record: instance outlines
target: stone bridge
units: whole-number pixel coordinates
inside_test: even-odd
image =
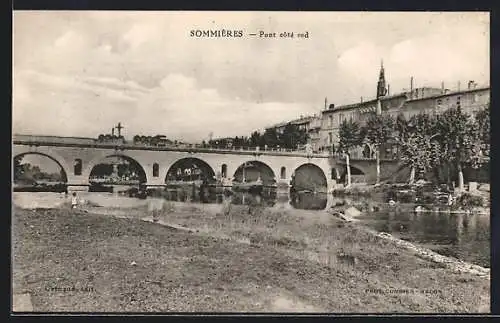
[[[211,169],[213,174],[217,174],[229,182],[236,177],[237,170],[247,162],[253,162],[263,167],[278,183],[291,185],[292,175],[300,168],[320,173],[329,192],[334,187],[341,174],[346,171],[344,161],[327,154],[309,153],[302,151],[250,150],[218,149],[195,147],[158,147],[130,144],[117,142],[113,143],[102,143],[90,138],[18,135],[13,136],[13,158],[29,154],[37,154],[46,156],[55,161],[62,169],[66,175],[68,188],[72,190],[87,190],[92,169],[106,158],[115,156],[120,157],[136,162],[142,169],[145,175],[145,184],[149,187],[158,187],[165,186],[167,174],[173,165],[178,161],[189,158],[197,160]],[[375,177],[375,162],[371,160],[351,160],[351,166],[360,170],[369,180]],[[386,172],[390,173],[398,163],[392,161],[383,161],[382,165],[392,165],[389,169],[382,167]],[[78,162],[81,166],[75,167]]]
[[[214,173],[231,180],[239,167],[248,162],[256,162],[271,171],[273,176],[278,183],[290,183],[294,172],[302,166],[321,171],[327,187],[331,189],[335,183],[332,179],[332,165],[333,159],[324,154],[309,154],[302,152],[215,149],[194,147],[156,147],[130,144],[116,143],[112,144],[100,143],[90,138],[79,138],[39,136],[15,135],[13,139],[13,158],[29,154],[44,155],[55,161],[62,169],[66,175],[68,187],[74,190],[88,190],[90,173],[94,167],[108,157],[117,156],[134,161],[144,170],[147,187],[165,186],[167,172],[177,161],[188,158],[194,158],[209,166]],[[76,162],[82,166],[80,171],[75,166]]]

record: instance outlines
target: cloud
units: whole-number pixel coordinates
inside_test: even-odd
[[[14,130],[51,134],[95,136],[120,121],[128,125],[126,132],[164,133],[172,137],[200,138],[212,131],[217,135],[246,135],[250,130],[318,111],[322,108],[325,96],[334,104],[350,103],[362,97],[374,97],[380,62],[383,58],[392,93],[408,86],[410,75],[414,76],[417,85],[439,85],[442,80],[450,84],[471,79],[489,81],[489,17],[480,13],[375,13],[173,12],[16,12],[14,19],[14,69],[13,74]],[[239,39],[199,39],[188,37],[191,29],[240,29],[249,32],[309,32],[309,39],[262,39],[247,37]]]
[[[385,70],[386,79],[390,84],[392,93],[409,88],[410,76],[414,77],[415,86],[439,86],[444,81],[447,87],[454,88],[458,81],[466,82],[471,79],[475,80],[484,85],[489,84],[489,36],[487,24],[459,27],[445,24],[435,28],[433,31],[417,37],[411,37],[395,43],[390,46],[382,46],[369,41],[364,41],[344,51],[337,60],[339,68],[346,79],[346,83],[359,83],[356,87],[357,96],[353,95],[354,99],[362,95],[370,97],[374,96],[381,60],[383,59]]]
[[[179,74],[169,74],[161,81],[159,86],[151,89],[146,89],[134,83],[111,78],[96,78],[80,79],[49,75],[32,71],[19,74],[14,82],[19,100],[15,104],[13,126],[15,133],[48,133],[58,135],[84,135],[96,138],[100,133],[107,133],[111,127],[119,121],[125,124],[128,137],[138,134],[153,135],[161,133],[173,138],[188,140],[204,140],[210,131],[219,136],[247,134],[268,124],[298,117],[310,108],[300,104],[289,104],[277,102],[256,103],[225,97],[215,89],[203,88],[198,85],[195,79]],[[26,89],[35,89],[34,91],[22,93]],[[128,89],[130,91],[118,91],[117,88]]]

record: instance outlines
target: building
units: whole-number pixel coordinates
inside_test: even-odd
[[[407,120],[413,115],[420,114],[418,113],[438,114],[442,113],[448,109],[460,107],[465,113],[472,114],[488,106],[490,102],[490,86],[479,87],[475,86],[471,86],[466,89],[452,92],[444,91],[440,93],[432,96],[408,98],[402,106],[398,109],[390,109],[389,113],[394,116],[401,114],[403,114]]]
[[[370,115],[388,113],[395,117],[402,113],[408,119],[413,115],[421,113],[441,113],[450,108],[459,106],[466,112],[471,114],[487,106],[490,101],[490,87],[479,87],[471,80],[466,90],[451,91],[444,88],[425,87],[413,88],[413,78],[411,78],[410,89],[393,95],[389,95],[389,90],[386,86],[384,67],[382,63],[377,84],[376,98],[348,105],[336,106],[332,104],[322,112],[319,145],[319,150],[335,151],[339,144],[339,132],[341,123],[345,120],[353,120],[363,126]],[[372,157],[374,153],[372,147],[366,145],[350,152],[352,157]],[[392,147],[386,146],[381,151],[381,158],[388,157],[394,154]]]
[[[298,126],[299,130],[304,130],[308,135],[308,142],[311,146],[313,151],[318,151],[320,147],[320,131],[322,124],[320,116],[316,115],[301,117],[291,121],[286,122],[282,122],[265,128],[265,130],[275,129],[277,134],[280,135],[284,133],[286,126],[291,124]]]

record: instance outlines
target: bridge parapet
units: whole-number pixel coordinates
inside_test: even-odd
[[[279,148],[273,148],[261,149],[258,147],[238,147],[226,148],[204,147],[198,144],[186,145],[173,145],[157,146],[131,143],[109,142],[102,142],[89,138],[66,137],[46,136],[14,135],[13,144],[27,145],[32,146],[42,146],[96,148],[103,148],[121,150],[141,150],[164,151],[174,151],[200,153],[217,153],[255,155],[270,155],[327,158],[332,155],[327,152],[310,152],[303,150],[298,150]]]

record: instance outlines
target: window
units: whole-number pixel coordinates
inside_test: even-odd
[[[154,163],[153,166],[153,177],[158,177],[159,175],[159,165],[158,163]]]
[[[456,104],[459,109],[461,105],[461,98],[459,95],[457,98],[457,103]]]
[[[224,163],[221,167],[221,174],[222,178],[226,178],[227,176],[227,165],[225,164]]]
[[[281,179],[286,179],[286,167],[282,166],[284,167],[281,167],[280,176],[281,174]]]
[[[329,144],[332,144],[333,142],[333,133],[331,132],[329,132],[328,136],[329,134]]]
[[[442,99],[438,99],[436,103],[438,104],[436,105],[441,105],[442,103]]]
[[[336,180],[338,179],[337,176],[337,170],[334,168],[332,168],[331,171],[331,178],[332,180]]]
[[[79,176],[82,175],[82,160],[80,159],[75,159],[74,166],[74,174],[75,176]]]
[[[333,127],[333,117],[331,114],[329,117],[329,127]]]

